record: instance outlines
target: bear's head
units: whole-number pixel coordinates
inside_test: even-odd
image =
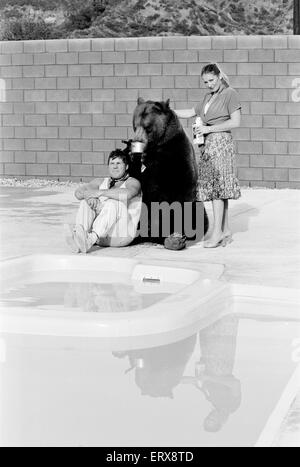
[[[145,101],[141,98],[139,98],[133,116],[134,141],[141,141],[147,144],[158,144],[168,139],[168,129],[170,126],[171,121],[178,120],[174,113],[170,108],[168,99],[166,102]],[[175,125],[178,126],[179,122]]]

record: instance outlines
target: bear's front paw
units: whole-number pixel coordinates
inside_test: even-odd
[[[166,238],[164,242],[164,245],[166,249],[172,250],[176,250],[178,251],[183,249],[186,248],[186,236],[182,235],[178,233],[173,233],[173,234]]]

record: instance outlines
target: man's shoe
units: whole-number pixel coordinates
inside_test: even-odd
[[[174,233],[167,237],[164,242],[164,246],[166,249],[178,251],[186,248],[186,236],[178,233]]]
[[[81,224],[77,224],[75,227],[74,239],[77,244],[78,245],[81,252],[86,254],[92,247],[95,243],[94,236],[95,234],[91,233],[91,234],[86,231]]]
[[[77,243],[76,242],[74,235],[75,235],[75,231],[73,226],[69,224],[64,224],[64,234],[65,240],[72,253],[77,254],[80,252],[80,249]]]

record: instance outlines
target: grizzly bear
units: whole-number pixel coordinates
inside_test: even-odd
[[[202,203],[197,201],[198,172],[194,149],[177,116],[170,108],[169,101],[163,102],[145,101],[139,97],[133,116],[134,141],[141,141],[146,144],[142,157],[142,169],[139,174],[134,173],[141,181],[143,197],[143,204],[146,214],[142,213],[140,234],[142,238],[165,244],[165,248],[180,249],[185,242],[179,242],[178,238],[186,239],[202,238],[208,227],[208,218]],[[175,211],[169,210],[169,216],[166,216],[166,211],[157,209],[157,205],[162,206],[173,206]],[[148,218],[148,231],[144,232],[143,225]],[[133,154],[133,160],[138,164],[138,157]],[[181,211],[181,223],[177,216],[178,211]]]

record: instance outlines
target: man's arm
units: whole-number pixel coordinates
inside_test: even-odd
[[[79,200],[88,199],[94,197],[98,197],[97,192],[99,192],[99,187],[103,180],[101,179],[95,179],[90,182],[79,187],[75,192],[75,197]]]
[[[104,196],[110,199],[114,199],[120,201],[127,202],[129,201],[136,196],[138,196],[141,192],[141,186],[140,182],[136,179],[131,177],[127,180],[125,184],[126,188],[113,188],[105,190],[100,190],[99,192],[99,196]]]

